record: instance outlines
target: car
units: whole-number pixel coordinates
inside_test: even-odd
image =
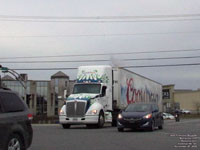
[[[171,119],[172,120],[176,118],[171,114],[169,113],[163,113],[163,119]]]
[[[117,125],[118,131],[120,132],[124,131],[125,128],[140,129],[147,129],[151,131],[153,131],[157,126],[159,129],[163,129],[164,122],[162,114],[163,113],[159,111],[159,108],[157,104],[153,103],[136,103],[132,104],[129,104],[125,110],[118,114],[118,118]]]
[[[191,111],[184,109],[182,109],[181,112],[183,114],[191,114]]]
[[[0,91],[0,142],[0,150],[25,150],[30,146],[32,142],[33,132],[32,128],[31,121],[33,117],[29,110],[27,106],[17,93],[13,92],[10,90],[1,88]]]

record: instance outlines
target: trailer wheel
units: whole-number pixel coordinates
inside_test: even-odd
[[[102,128],[104,126],[105,120],[103,112],[101,111],[99,115],[97,127],[100,128]]]
[[[70,124],[62,124],[62,127],[65,129],[69,129],[70,128]]]

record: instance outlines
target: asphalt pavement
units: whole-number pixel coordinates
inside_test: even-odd
[[[169,120],[165,121],[165,125],[163,130],[158,129],[153,132],[149,131],[139,130],[132,130],[128,129],[123,132],[118,132],[116,127],[111,127],[108,123],[104,128],[100,129],[87,129],[84,125],[78,126],[73,126],[69,129],[63,129],[60,125],[56,124],[45,124],[33,125],[34,135],[32,144],[29,150],[171,150],[175,149],[180,150],[200,150],[200,119],[189,119],[187,120],[181,120],[180,122],[176,122],[173,120]]]

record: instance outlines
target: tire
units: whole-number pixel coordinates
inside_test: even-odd
[[[150,131],[154,131],[155,125],[155,123],[153,119],[151,125],[149,129]]]
[[[161,122],[161,125],[157,127],[160,129],[163,129],[164,123],[163,119]]]
[[[116,127],[117,125],[117,120],[112,120],[112,124],[111,122],[112,127]]]
[[[124,128],[118,128],[119,133],[120,132],[123,132],[124,130]]]
[[[62,127],[65,129],[69,129],[71,125],[69,124],[62,124]]]
[[[17,134],[12,134],[9,138],[6,146],[6,150],[25,150],[24,143],[23,145],[22,138]]]
[[[104,115],[102,111],[101,111],[99,115],[97,127],[99,128],[103,128],[105,121]]]

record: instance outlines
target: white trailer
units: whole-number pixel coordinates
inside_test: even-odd
[[[78,70],[77,80],[73,90],[73,94],[68,97],[60,112],[59,119],[60,123],[62,124],[63,128],[68,128],[72,125],[77,124],[85,124],[88,126],[95,125],[102,128],[105,122],[112,122],[112,126],[116,125],[117,118],[117,114],[129,104],[131,103],[144,102],[153,102],[157,103],[162,112],[162,85],[159,83],[137,74],[127,70],[123,68],[114,68],[110,66],[81,66]]]

